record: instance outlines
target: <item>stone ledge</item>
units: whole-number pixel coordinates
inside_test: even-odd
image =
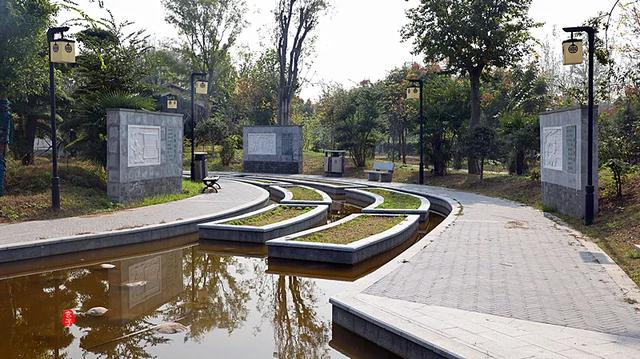
[[[271,185],[270,188],[270,192],[273,197],[277,199],[281,204],[300,205],[324,205],[331,206],[333,202],[331,198],[324,192],[314,188],[302,185],[296,185],[295,187],[300,187],[314,191],[322,196],[322,200],[293,200],[293,193],[286,188],[289,187],[293,187],[292,185]]]
[[[148,225],[136,228],[117,230],[93,234],[68,236],[56,238],[43,239],[4,245],[0,245],[0,263],[24,260],[105,248],[122,246],[153,241],[190,234],[197,231],[197,224],[237,216],[241,214],[254,211],[267,205],[269,198],[268,191],[263,191],[262,196],[242,206],[210,215],[206,215],[167,223]]]
[[[384,203],[384,199],[382,196],[372,192],[367,191],[367,189],[345,189],[347,203],[348,202],[364,207],[361,213],[382,214],[415,214],[420,216],[420,221],[424,222],[428,220],[429,212],[431,204],[429,200],[423,195],[418,195],[398,190],[380,187],[371,187],[374,188],[380,188],[392,192],[400,193],[418,198],[421,202],[419,209],[382,209],[377,208]]]
[[[385,231],[363,239],[347,244],[318,243],[297,241],[296,238],[338,226],[365,214],[354,214],[340,220],[327,225],[291,235],[267,241],[268,256],[275,258],[343,264],[355,264],[394,248],[414,236],[418,229],[419,215],[410,215],[399,224]],[[382,216],[391,216],[395,217],[395,215],[378,215]]]
[[[230,225],[224,223],[234,220],[242,219],[264,213],[284,205],[275,204],[256,211],[231,218],[204,224],[200,224],[198,228],[201,239],[209,239],[223,241],[228,241],[258,243],[263,243],[271,239],[289,235],[298,232],[327,223],[328,206],[324,205],[319,205],[311,211],[290,219],[261,227],[242,225]],[[299,206],[289,205],[289,207],[301,207]]]

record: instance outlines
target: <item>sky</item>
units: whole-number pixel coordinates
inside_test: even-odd
[[[404,11],[419,4],[419,0],[333,0],[331,9],[315,31],[316,38],[313,62],[302,74],[309,80],[300,91],[303,98],[316,99],[322,91],[322,84],[338,83],[348,88],[363,80],[375,81],[384,77],[390,70],[407,62],[420,61],[421,57],[412,55],[410,42],[401,42],[400,29],[407,22]],[[600,11],[609,11],[615,0],[533,0],[529,15],[536,21],[544,23],[543,27],[534,31],[534,36],[558,41],[558,47],[567,36],[560,31],[553,37],[553,27],[577,26]],[[137,28],[145,28],[155,41],[175,40],[177,31],[164,21],[165,11],[160,0],[105,0],[105,6],[112,11],[117,21],[132,20]],[[237,45],[257,51],[270,44],[270,29],[274,22],[272,12],[277,0],[246,0],[248,8],[247,19],[250,25],[242,32]],[[104,11],[96,7],[87,11],[94,17],[104,16]],[[62,14],[62,19],[69,15]]]

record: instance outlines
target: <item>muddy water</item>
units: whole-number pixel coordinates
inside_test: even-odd
[[[184,237],[152,244],[83,253],[0,266],[0,358],[214,358],[393,358],[391,354],[373,344],[336,327],[332,328],[329,298],[341,292],[351,284],[350,280],[366,275],[401,252],[409,243],[391,254],[369,261],[361,268],[333,268],[301,263],[267,263],[264,246],[235,246],[228,243],[200,242],[194,237]],[[177,321],[189,327],[188,333],[162,334],[153,329],[156,324]],[[77,313],[75,324],[66,328],[61,321],[64,309],[72,309]],[[110,309],[103,318],[79,315],[93,307],[104,307]],[[100,264],[110,264],[114,268],[103,268]]]

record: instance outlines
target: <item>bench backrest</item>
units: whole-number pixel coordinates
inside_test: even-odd
[[[373,165],[373,170],[380,171],[384,171],[393,172],[394,170],[394,163],[392,162],[387,162],[375,161]]]

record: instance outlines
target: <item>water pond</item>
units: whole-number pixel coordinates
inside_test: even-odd
[[[273,358],[394,358],[392,354],[338,327],[332,327],[329,298],[344,291],[356,279],[368,274],[408,247],[408,243],[392,252],[355,267],[344,268],[305,263],[270,262],[265,257],[265,246],[239,246],[226,243],[199,241],[194,235],[155,243],[67,255],[0,266],[0,358]],[[158,324],[177,321],[188,327],[189,331],[164,335],[156,329]],[[95,306],[109,309],[104,316],[96,317],[82,314]],[[75,324],[63,323],[63,312],[70,309],[75,313]]]

